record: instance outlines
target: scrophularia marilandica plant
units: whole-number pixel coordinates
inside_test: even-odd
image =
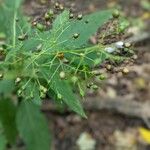
[[[74,89],[79,90],[80,95],[84,97],[84,91],[82,87],[86,82],[85,86],[96,90],[98,86],[94,84],[86,84],[94,75],[93,68],[107,60],[120,61],[124,59],[124,57],[114,55],[113,53],[119,48],[123,48],[125,46],[119,47],[122,42],[111,45],[104,45],[100,43],[93,45],[88,42],[90,38],[98,29],[111,18],[118,19],[119,15],[117,11],[112,14],[112,10],[105,10],[96,12],[92,14],[86,15],[79,14],[76,16],[68,10],[64,10],[60,15],[56,16],[51,8],[44,14],[43,18],[47,22],[52,21],[52,28],[47,27],[41,23],[35,22],[30,23],[27,18],[23,15],[20,7],[23,0],[2,0],[0,3],[0,78],[0,149],[5,150],[6,144],[15,145],[18,134],[28,150],[49,150],[50,146],[50,137],[47,124],[45,118],[40,112],[41,100],[47,98],[51,98],[58,103],[67,105],[69,108],[83,117],[86,117],[78,96],[73,91]],[[65,8],[58,3],[54,5],[56,9],[62,10]],[[100,75],[99,77],[100,81],[105,79],[105,75]]]

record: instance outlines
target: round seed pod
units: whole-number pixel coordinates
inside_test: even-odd
[[[0,81],[3,77],[3,73],[0,73]]]
[[[66,75],[64,71],[61,71],[59,75],[61,79],[65,79],[66,77]]]
[[[112,14],[113,18],[119,18],[120,14],[121,13],[117,10],[114,10]]]
[[[42,92],[40,92],[40,98],[44,99],[45,97],[46,99],[46,93]]]
[[[93,70],[92,73],[93,75],[97,76],[101,74],[102,73],[98,70]]]
[[[43,25],[39,23],[38,22],[36,26],[38,30],[43,31],[45,29],[44,25]]]
[[[54,11],[51,9],[46,13],[51,17],[54,15]]]
[[[107,77],[103,74],[102,73],[99,77],[100,80],[105,80],[106,78]]]
[[[58,9],[59,9],[59,3],[57,1],[55,4],[55,8]]]
[[[70,19],[74,18],[74,14],[72,13],[70,13],[69,17]]]
[[[57,95],[57,99],[60,100],[62,100],[63,96],[59,93]]]
[[[68,64],[69,62],[69,60],[65,58],[63,59],[63,63]]]
[[[59,8],[60,10],[64,10],[64,6],[61,4],[60,3]]]
[[[45,93],[47,93],[48,89],[46,88],[44,88],[43,91]]]
[[[18,40],[23,41],[26,39],[27,35],[23,34],[23,35],[18,36]]]
[[[83,16],[82,14],[78,14],[77,19],[80,20],[84,17]]]
[[[86,55],[83,53],[78,54],[82,57],[84,57]]]
[[[48,89],[41,85],[40,86],[40,91],[44,93],[47,93]]]
[[[50,20],[51,17],[50,16],[48,13],[45,13],[44,17],[46,21]]]
[[[92,82],[87,84],[87,88],[91,88],[92,85],[93,87],[94,83]]]
[[[32,26],[36,26],[37,24],[36,20],[35,22],[34,20],[32,23]]]
[[[73,76],[71,79],[71,80],[74,84],[77,83],[78,79],[78,77],[77,76]]]
[[[64,60],[64,53],[61,52],[57,54],[57,57],[62,60],[63,58]]]
[[[128,68],[123,68],[122,73],[124,74],[128,74],[129,72]]]
[[[22,95],[22,90],[19,89],[17,92],[18,97],[21,97]]]
[[[98,86],[94,84],[95,85],[93,85],[90,87],[94,90],[98,90]]]
[[[112,68],[112,66],[108,64],[107,66],[106,64],[106,69],[110,71]]]
[[[75,33],[73,36],[75,40],[76,39],[79,37],[79,33]]]
[[[15,84],[19,84],[21,82],[21,78],[19,77],[17,77],[15,81]]]

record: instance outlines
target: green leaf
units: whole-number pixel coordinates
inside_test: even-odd
[[[6,139],[4,135],[0,133],[0,150],[6,150]]]
[[[6,95],[7,93],[7,95],[13,91],[14,89],[14,85],[15,87],[14,81],[10,80],[1,80],[0,83],[0,94],[2,94]]]
[[[56,43],[52,48],[53,50],[64,49],[75,49],[80,48],[83,46],[87,45],[87,43],[89,39],[98,29],[100,27],[110,19],[112,11],[110,10],[103,10],[105,11],[101,11],[88,15],[84,16],[82,20],[70,20],[69,17],[69,11],[65,11],[57,17],[53,24],[53,27],[51,31],[51,36],[52,34],[50,41],[52,41],[55,43]],[[75,33],[79,34],[79,37],[75,39],[73,36]],[[51,42],[50,44],[52,44]],[[48,46],[50,46],[49,44]]]
[[[6,150],[6,146],[7,142],[6,137],[4,135],[2,125],[0,121],[0,150]]]
[[[18,35],[26,33],[29,29],[30,26],[29,25],[25,18],[22,14],[20,10],[20,6],[23,0],[5,0],[0,3],[0,24],[1,24],[0,28],[0,32],[2,32],[6,34],[6,38],[8,42],[14,46],[16,45],[17,41],[17,37]],[[18,22],[15,20],[19,19],[19,21]]]
[[[16,108],[13,103],[10,100],[6,99],[2,99],[4,100],[0,100],[0,118],[2,125],[4,129],[4,132],[8,141],[11,143],[14,143],[16,138],[17,132],[15,119],[16,115]]]
[[[86,117],[86,116],[84,112],[83,108],[79,100],[79,97],[78,99],[74,93],[73,94],[72,88],[71,86],[67,80],[61,80],[56,74],[53,80],[52,78],[53,81],[50,84],[51,89],[55,92],[56,95],[61,95],[62,97],[62,99],[64,102],[69,108],[83,117],[87,118]]]
[[[48,126],[46,121],[44,117],[41,113],[40,111],[40,107],[32,102],[33,101],[22,101],[18,109],[17,116],[17,124],[18,130],[20,134],[21,137],[25,143],[27,147],[27,150],[50,150],[50,136]]]

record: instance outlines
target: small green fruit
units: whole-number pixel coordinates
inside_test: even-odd
[[[61,71],[59,75],[61,79],[65,79],[66,75],[64,71]]]
[[[44,25],[43,25],[39,23],[38,22],[36,26],[38,30],[43,31],[45,29]]]
[[[94,84],[95,85],[93,85],[90,87],[94,90],[98,90],[98,86]]]
[[[69,17],[70,19],[74,18],[74,14],[72,13],[70,13]]]
[[[40,91],[46,94],[48,90],[48,89],[41,85],[40,87]]]
[[[94,83],[92,82],[87,84],[87,88],[91,88],[92,85],[93,87]]]
[[[46,99],[46,93],[42,92],[40,92],[40,98],[44,99],[45,97]]]
[[[51,18],[49,14],[47,13],[45,13],[44,17],[47,22],[50,18]]]
[[[73,35],[74,39],[76,39],[80,36],[78,35],[80,34],[76,33]]]
[[[117,10],[113,10],[115,11],[112,13],[112,15],[114,18],[119,18],[120,14],[121,13]]]
[[[106,78],[107,77],[103,74],[102,73],[99,77],[100,80],[105,80]]]
[[[78,77],[74,76],[71,78],[71,80],[74,84],[77,83],[78,79]]]
[[[63,96],[59,93],[57,95],[57,99],[60,100],[62,100]]]
[[[52,17],[54,15],[54,11],[51,9],[47,12],[50,17]]]
[[[17,77],[15,81],[15,84],[19,84],[21,82],[21,78],[19,77]]]
[[[23,41],[26,39],[27,35],[23,34],[23,35],[18,36],[18,40]]]
[[[0,75],[0,81],[3,77],[3,74],[1,72]]]
[[[17,93],[18,97],[21,97],[22,95],[22,90],[18,90]]]
[[[80,13],[77,17],[78,20],[81,20],[83,17],[82,13],[81,15]]]

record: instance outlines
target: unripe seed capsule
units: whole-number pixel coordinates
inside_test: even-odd
[[[45,13],[44,17],[47,22],[50,18],[49,14],[47,13]]]
[[[92,83],[88,83],[87,86],[87,88],[92,88],[90,87],[94,85],[93,81]]]
[[[21,82],[21,78],[19,77],[17,77],[15,81],[16,85],[17,84]]]
[[[94,90],[97,90],[98,88],[98,86],[94,84],[95,85],[93,85],[90,87]]]
[[[61,52],[57,54],[57,56],[59,59],[63,59],[64,57],[64,53]]]
[[[47,95],[43,92],[40,92],[40,98],[44,99],[46,96]]]
[[[61,71],[59,75],[61,79],[65,79],[66,75],[64,71]]]
[[[3,74],[1,72],[0,74],[0,79],[4,78],[3,77]]]
[[[122,73],[127,74],[129,73],[129,70],[126,68],[125,67],[122,71]]]
[[[86,55],[83,53],[78,54],[82,57],[84,57]]]
[[[74,18],[74,14],[72,13],[70,13],[69,17],[70,19]]]
[[[64,10],[64,7],[61,3],[59,6],[60,10]]]
[[[54,11],[51,9],[47,12],[50,17],[52,17],[54,15]]]
[[[57,8],[59,8],[59,3],[57,1],[55,4],[55,8],[59,9]]]
[[[40,87],[40,91],[44,93],[47,93],[48,89],[41,85]]]
[[[18,90],[17,93],[17,94],[19,97],[22,96],[22,90]]]
[[[102,73],[99,77],[100,80],[105,80],[106,78],[107,77],[103,74]]]
[[[106,68],[106,69],[110,71],[112,68],[112,66],[111,65],[107,65]]]
[[[76,33],[72,36],[76,39],[80,36],[78,35],[80,34]]]
[[[60,100],[62,100],[63,96],[59,93],[57,95],[57,99]]]
[[[69,62],[69,60],[65,58],[63,59],[63,63],[68,64]]]
[[[38,30],[43,31],[45,27],[43,27],[45,26],[39,23],[38,22],[36,26]]]
[[[74,84],[78,81],[78,77],[74,76],[71,78],[71,80]]]
[[[27,36],[25,34],[23,35],[18,36],[18,40],[23,41],[25,40]]]
[[[81,15],[80,13],[77,17],[78,20],[81,20],[83,17],[82,13]]]
[[[112,14],[112,15],[114,18],[118,18],[120,16],[120,12],[117,10],[115,10]]]

